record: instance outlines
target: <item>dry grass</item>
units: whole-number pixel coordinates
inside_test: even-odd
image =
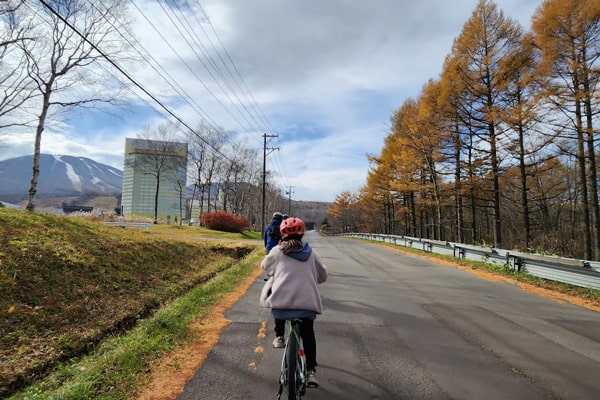
[[[165,304],[227,269],[261,243],[251,236],[215,233],[196,227],[154,225],[147,234],[144,229],[109,227],[97,222],[42,213],[31,213],[0,208],[0,398],[44,375],[59,362],[93,351],[105,337],[124,332]],[[219,241],[206,240],[209,236]]]

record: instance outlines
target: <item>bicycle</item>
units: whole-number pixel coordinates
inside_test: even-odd
[[[279,381],[278,400],[281,398],[285,386],[287,389],[288,400],[300,400],[306,391],[307,379],[306,363],[303,345],[299,329],[299,325],[302,319],[296,318],[294,319],[286,320],[286,329],[289,333],[286,341],[284,354],[282,360],[280,377]]]

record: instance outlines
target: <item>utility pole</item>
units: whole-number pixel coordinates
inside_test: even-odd
[[[270,153],[275,150],[279,150],[279,148],[267,148],[267,138],[271,138],[278,137],[278,135],[267,135],[266,132],[263,136],[263,162],[262,185],[262,204],[261,227],[261,238],[264,239],[265,224],[266,204],[266,160],[267,152],[268,150],[270,155]]]
[[[289,186],[289,190],[285,192],[288,196],[288,215],[291,216],[291,196],[293,192],[292,190],[293,186]]]

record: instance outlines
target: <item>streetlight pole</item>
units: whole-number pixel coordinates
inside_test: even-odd
[[[291,216],[291,196],[293,192],[292,191],[293,186],[289,186],[289,190],[285,192],[288,196],[288,215]]]
[[[267,135],[266,132],[263,136],[263,161],[262,184],[262,203],[261,226],[261,238],[264,239],[265,222],[266,208],[266,161],[267,151],[268,149],[270,154],[270,152],[275,150],[279,150],[279,148],[267,148],[267,138],[271,138],[278,137],[278,135]]]

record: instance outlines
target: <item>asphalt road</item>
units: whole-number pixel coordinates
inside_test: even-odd
[[[484,280],[467,272],[426,259],[407,255],[359,241],[340,238],[323,238],[315,233],[307,233],[305,238],[320,255],[329,271],[329,280],[320,286],[325,309],[315,323],[318,351],[318,376],[321,386],[317,389],[308,389],[305,400],[424,399],[484,399],[489,400],[600,399],[600,314],[572,304],[560,303],[522,291],[515,285]],[[188,383],[179,400],[275,399],[282,351],[272,348],[273,324],[269,311],[258,306],[258,296],[263,283],[262,276],[253,284],[248,293],[224,315],[232,321],[202,367]],[[261,339],[258,334],[263,321],[267,322],[267,336]]]

